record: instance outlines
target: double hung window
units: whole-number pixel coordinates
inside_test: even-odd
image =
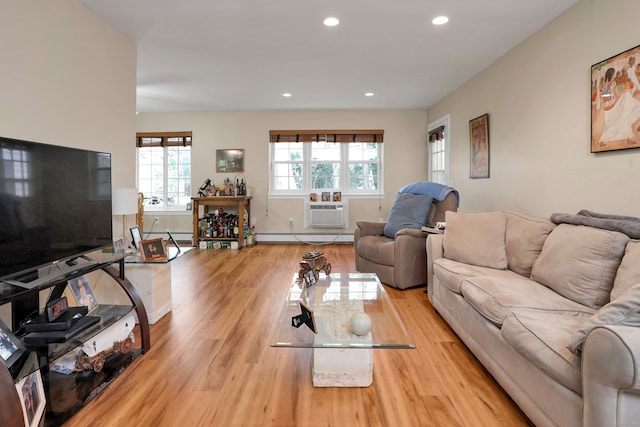
[[[191,154],[192,132],[166,132],[162,133],[150,132],[144,133],[137,133],[136,143],[137,147],[137,171],[138,191],[144,193],[145,206],[162,209],[184,209],[191,198]]]
[[[271,157],[270,188],[270,195],[306,195],[310,193],[333,192],[340,192],[344,195],[356,195],[379,194],[382,190],[382,150],[383,130],[331,131],[287,131],[270,131],[270,153]]]

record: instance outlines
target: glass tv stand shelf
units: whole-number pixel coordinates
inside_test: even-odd
[[[318,281],[308,289],[296,280],[298,275],[293,276],[292,283],[274,331],[272,342],[273,347],[313,348],[313,385],[319,387],[366,387],[372,383],[373,349],[414,349],[415,347],[390,299],[376,275],[371,273],[334,273],[328,276],[321,275]],[[371,330],[363,335],[357,335],[352,332],[350,326],[351,316],[365,312],[370,319]],[[313,332],[307,325],[303,324],[298,327],[292,326],[292,319],[302,313],[301,301],[311,310],[317,333]]]
[[[62,268],[45,280],[39,279],[30,281],[0,281],[0,306],[11,309],[11,321],[7,325],[20,341],[23,335],[22,326],[26,320],[41,312],[45,301],[54,301],[64,295],[69,280],[91,273],[105,278],[102,286],[121,293],[125,302],[106,303],[98,298],[98,306],[87,315],[98,322],[61,342],[26,345],[22,342],[21,357],[8,368],[0,361],[0,425],[23,426],[25,422],[21,400],[25,400],[24,388],[21,395],[16,385],[27,380],[31,382],[35,375],[40,378],[42,395],[45,406],[41,423],[36,419],[28,420],[29,425],[60,425],[96,395],[131,364],[133,360],[150,349],[150,331],[146,311],[138,292],[125,276],[123,254],[97,251],[77,258],[77,264],[67,264],[78,268]],[[91,365],[76,373],[64,374],[52,370],[52,363],[62,356],[80,355],[87,346],[96,348],[100,353],[86,355],[91,357]],[[119,333],[124,325],[132,331],[137,344],[130,348],[131,340],[123,340],[117,348],[111,337]],[[105,343],[105,352],[99,344]]]

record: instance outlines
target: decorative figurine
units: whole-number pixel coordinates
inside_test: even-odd
[[[312,271],[314,276],[315,280],[318,280],[320,271],[324,271],[327,276],[329,276],[331,272],[331,265],[324,256],[323,252],[314,249],[303,256],[303,259],[300,263],[300,269],[297,281],[302,282],[304,278],[306,272]]]

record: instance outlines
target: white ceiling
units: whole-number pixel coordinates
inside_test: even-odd
[[[297,109],[425,109],[438,101],[573,5],[576,0],[334,0],[81,0],[85,5],[137,42],[138,54],[137,87],[137,109],[141,112]],[[430,23],[440,13],[449,16],[451,22],[439,28]],[[334,15],[341,21],[339,26],[331,28],[322,25],[323,18]],[[364,92],[375,92],[375,97],[365,97]],[[283,92],[293,93],[290,98],[283,98]]]

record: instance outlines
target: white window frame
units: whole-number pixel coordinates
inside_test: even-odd
[[[172,146],[168,145],[166,146],[136,147],[136,182],[139,188],[140,170],[139,159],[140,161],[139,150],[143,148],[161,149],[164,151],[163,158],[163,199],[167,201],[168,175],[168,156],[167,151]],[[184,204],[171,206],[161,206],[144,203],[145,212],[185,212],[187,205],[190,201],[188,201]],[[193,192],[192,172],[193,174],[193,145],[189,143],[189,163],[190,175],[188,179],[190,186]],[[169,134],[163,137],[174,137]],[[149,196],[140,190],[144,194],[145,198]],[[189,138],[193,138],[190,135]]]
[[[349,160],[348,156],[350,143],[339,143],[341,151],[340,158],[340,188],[311,189],[311,166],[315,163],[323,163],[324,161],[311,160],[311,155],[312,143],[308,142],[298,143],[303,145],[303,157],[300,161],[303,165],[303,184],[301,189],[297,190],[280,190],[275,188],[274,163],[274,151],[278,143],[271,143],[269,152],[270,156],[270,167],[269,178],[270,180],[269,197],[275,198],[282,197],[308,197],[311,192],[319,193],[323,191],[330,191],[328,192],[340,191],[343,197],[379,197],[379,195],[384,193],[383,184],[384,170],[383,143],[377,143],[378,157],[378,189],[349,190],[350,171],[349,166],[355,163],[364,163],[367,161],[357,160]],[[327,163],[334,163],[334,161],[327,161]]]
[[[444,185],[451,186],[450,165],[450,148],[451,144],[450,137],[450,115],[448,114],[428,124],[428,133],[441,126],[444,126],[444,166],[443,173],[445,182],[440,182]],[[427,140],[428,148],[428,181],[434,181],[434,172],[436,172],[433,168],[434,162],[435,164],[434,158],[437,153],[434,152],[434,144]]]

